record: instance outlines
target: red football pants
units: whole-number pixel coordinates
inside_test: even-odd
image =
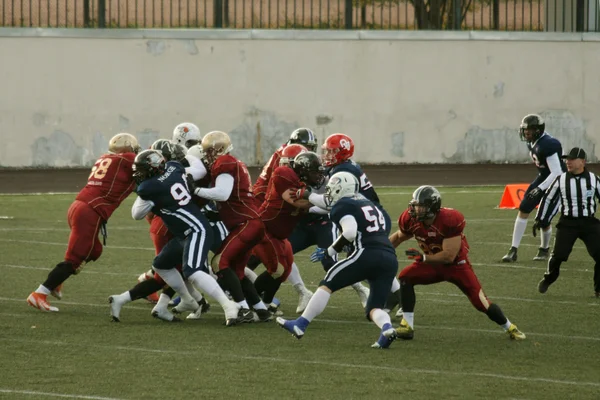
[[[448,265],[438,264],[431,264],[419,262],[415,262],[402,270],[397,278],[401,281],[413,285],[427,285],[442,282],[449,282],[455,285],[465,294],[476,309],[485,313],[489,307],[490,301],[484,293],[480,283],[469,263]]]
[[[274,278],[280,278],[283,283],[285,281],[291,272],[292,266],[294,259],[292,248],[290,242],[286,239],[283,240],[275,238],[267,232],[261,242],[253,249],[253,253],[258,257],[265,266],[270,275],[275,275],[280,265],[284,268],[279,270],[279,276],[274,276]]]
[[[218,269],[221,270],[228,268],[233,269],[240,280],[244,278],[244,270],[251,255],[252,250],[263,238],[265,234],[265,228],[263,222],[259,219],[251,219],[240,225],[230,232],[219,249],[217,258],[219,256]]]
[[[68,223],[71,230],[69,238],[68,245],[65,255],[65,261],[71,263],[76,270],[82,263],[97,260],[102,253],[103,248],[98,236],[102,222],[102,218],[95,212],[93,208],[83,201],[75,200],[69,208],[67,216]]]

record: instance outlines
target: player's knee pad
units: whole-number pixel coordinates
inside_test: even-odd
[[[486,313],[487,313],[491,303],[490,302],[485,294],[481,288],[478,293],[474,293],[469,296],[471,302],[476,309],[481,312]]]

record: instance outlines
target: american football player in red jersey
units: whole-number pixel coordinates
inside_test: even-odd
[[[204,163],[208,167],[211,178],[211,188],[205,188],[199,187],[194,190],[194,194],[199,197],[217,202],[220,217],[229,232],[229,234],[211,261],[211,266],[218,278],[220,285],[230,293],[235,302],[241,305],[239,321],[244,322],[254,322],[254,315],[250,310],[247,298],[260,320],[265,321],[272,320],[272,316],[256,292],[253,283],[245,276],[244,271],[252,250],[264,238],[265,228],[258,211],[260,205],[253,195],[250,175],[245,164],[230,154],[233,148],[229,135],[220,131],[213,131],[204,136],[201,142]]]
[[[457,286],[466,295],[477,310],[484,313],[493,321],[503,328],[512,340],[522,340],[527,337],[513,324],[507,319],[499,306],[489,300],[483,291],[468,258],[469,247],[463,231],[466,223],[463,215],[457,210],[441,207],[441,196],[438,190],[431,186],[421,186],[415,190],[407,210],[402,213],[398,221],[399,229],[389,237],[394,247],[413,237],[417,240],[420,249],[411,248],[405,251],[408,258],[414,260],[412,264],[402,269],[398,277],[401,287],[402,306],[404,313],[400,326],[397,330],[398,337],[402,339],[412,339],[414,335],[414,310],[416,299],[414,285],[426,285],[442,282],[449,282]]]
[[[78,273],[85,263],[97,260],[101,255],[103,248],[98,236],[100,232],[106,237],[106,223],[114,211],[121,203],[134,189],[135,185],[132,174],[132,166],[136,155],[140,148],[137,140],[133,135],[126,133],[119,133],[110,139],[108,148],[109,152],[100,157],[93,166],[86,185],[78,194],[68,210],[67,218],[71,232],[64,260],[56,265],[48,275],[47,280],[28,296],[27,303],[31,306],[40,310],[57,312],[58,308],[50,305],[47,300],[47,296],[51,294],[60,299],[62,297],[61,286],[70,276]]]
[[[284,149],[281,166],[275,169],[271,177],[266,198],[259,211],[266,228],[266,235],[262,242],[254,248],[254,252],[266,266],[266,271],[256,278],[255,285],[258,293],[263,293],[263,302],[270,304],[280,286],[290,274],[294,257],[291,245],[288,238],[298,222],[312,205],[306,200],[292,198],[289,193],[304,185],[315,185],[322,181],[323,171],[318,155],[312,152],[307,152],[303,146],[297,145],[290,145]],[[287,160],[295,154],[292,162]]]

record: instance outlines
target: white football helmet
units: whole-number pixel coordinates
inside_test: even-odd
[[[325,201],[328,207],[332,207],[336,203],[343,197],[351,197],[357,194],[359,189],[359,183],[357,178],[353,174],[346,172],[338,172],[331,176],[326,186]]]
[[[185,122],[176,126],[173,132],[173,142],[179,144],[188,148],[199,143],[202,139],[201,134],[199,129],[194,123]]]

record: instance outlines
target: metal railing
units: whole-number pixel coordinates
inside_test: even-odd
[[[304,29],[428,29],[534,31],[598,31],[598,0],[171,0],[0,0],[0,26],[20,27],[165,28]]]

